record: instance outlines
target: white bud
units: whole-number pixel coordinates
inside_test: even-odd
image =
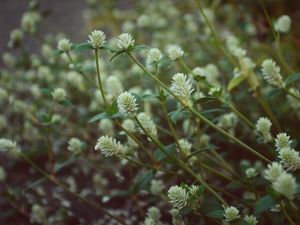
[[[120,113],[124,116],[134,117],[135,116],[138,109],[138,106],[136,102],[136,98],[130,93],[128,92],[124,92],[120,94],[117,99],[117,102]]]
[[[135,41],[134,40],[131,34],[128,33],[124,33],[120,35],[116,38],[116,44],[118,48],[122,50],[126,50],[133,46],[134,46]]]
[[[280,88],[285,86],[283,82],[282,77],[280,73],[280,67],[276,65],[276,63],[271,59],[267,59],[263,61],[261,65],[261,69],[263,77],[267,83],[273,86],[278,87]]]
[[[284,16],[279,17],[276,22],[274,27],[277,32],[286,33],[290,30],[291,26],[291,24],[292,22],[290,17],[286,15],[282,15]]]
[[[168,193],[168,197],[170,201],[170,202],[174,208],[181,209],[187,206],[189,198],[189,196],[186,190],[181,187],[180,187],[177,185],[169,188]]]
[[[277,192],[290,199],[293,199],[295,194],[297,190],[297,186],[295,177],[292,175],[288,173],[282,173],[276,180],[272,185],[273,187]]]
[[[105,157],[112,156],[117,156],[122,155],[125,151],[124,147],[120,144],[122,143],[115,141],[117,140],[113,138],[108,136],[101,136],[97,141],[97,143],[95,147],[95,150],[99,150],[103,153]]]
[[[105,42],[106,38],[105,33],[99,30],[94,30],[94,32],[93,30],[89,36],[89,38],[88,42],[94,49],[98,49],[102,47]]]
[[[189,80],[185,74],[181,73],[176,73],[172,78],[172,84],[171,89],[178,98],[182,101],[184,105],[188,105],[190,100],[190,96],[194,89],[193,89],[191,81]]]
[[[180,58],[184,55],[184,52],[181,47],[180,47],[176,45],[171,45],[167,46],[167,52],[170,59],[175,61],[176,60]]]
[[[58,42],[57,48],[61,51],[64,52],[67,52],[71,50],[71,44],[69,39],[64,39],[66,38],[62,39]]]
[[[223,216],[225,217],[226,222],[230,222],[235,220],[239,218],[240,217],[239,212],[239,211],[236,207],[232,206],[228,206],[230,207],[226,207],[224,208],[224,212]]]
[[[60,101],[58,102],[65,100],[66,96],[66,93],[64,89],[60,88],[55,88],[51,93],[52,96],[55,101]]]

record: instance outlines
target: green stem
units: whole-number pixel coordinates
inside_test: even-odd
[[[286,210],[285,207],[281,201],[280,206],[281,204],[281,209],[282,209],[284,214],[288,221],[290,225],[297,225],[295,223],[289,215]]]
[[[292,92],[286,88],[284,88],[284,90],[287,94],[291,96],[299,102],[300,102],[300,96]]]
[[[101,207],[96,203],[92,201],[87,199],[80,196],[80,194],[70,191],[69,188],[62,184],[58,179],[53,176],[49,175],[49,174],[39,167],[24,154],[20,151],[17,153],[28,163],[37,171],[46,178],[53,183],[60,187],[65,191],[70,194],[74,196],[83,202],[84,202],[95,208],[101,212],[117,222],[118,222],[123,225],[126,225],[126,223],[121,219],[113,215],[106,210]]]
[[[232,140],[239,145],[251,153],[262,159],[267,162],[270,163],[271,161],[252,148],[246,144],[242,142],[224,130],[213,123],[194,109],[193,107],[189,106],[186,108],[197,117],[208,125],[222,134],[226,137]],[[162,87],[180,103],[184,106],[185,105],[169,88],[158,79],[141,64],[130,52],[126,52],[129,57],[149,76],[158,84]]]
[[[95,49],[95,55],[96,65],[97,77],[99,89],[103,100],[104,104],[106,108],[107,109],[109,105],[108,105],[104,92],[101,80],[100,72],[99,59],[98,53],[98,49]]]

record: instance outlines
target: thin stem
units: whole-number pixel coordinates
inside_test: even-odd
[[[149,134],[144,128],[136,116],[135,119],[138,124],[145,134],[147,136],[162,150],[167,157],[171,159],[174,163],[187,172],[193,177],[201,184],[210,192],[221,202],[226,205],[228,205],[227,204],[224,199],[207,184],[202,178],[202,177],[195,174],[193,170],[192,170],[181,161],[170,154],[164,149],[164,145],[156,138]]]
[[[108,108],[108,105],[104,92],[101,80],[100,72],[99,59],[98,53],[98,49],[95,49],[95,55],[96,65],[97,77],[99,89],[104,103],[105,107]]]
[[[288,221],[290,225],[296,225],[296,224],[289,215],[286,210],[285,207],[281,201],[280,206],[281,204],[281,209],[282,209],[284,214]]]
[[[82,197],[80,194],[70,191],[69,188],[62,184],[58,179],[53,176],[49,175],[49,174],[39,167],[24,154],[20,151],[17,153],[28,163],[37,171],[46,178],[53,183],[60,187],[65,191],[79,199],[83,202],[84,202],[95,208],[112,219],[118,222],[123,225],[126,225],[126,223],[121,219],[113,215],[106,210],[101,207],[96,203],[92,201]]]
[[[91,79],[90,81],[90,78],[83,73],[74,61],[70,53],[68,52],[66,52],[66,54],[70,62],[74,67],[76,71],[86,79],[92,86],[97,87]]]
[[[46,138],[47,150],[48,154],[49,168],[50,173],[54,176],[55,173],[54,168],[54,162],[53,151],[51,145],[49,134],[49,128],[47,125],[45,133]]]
[[[187,105],[187,109],[197,117],[208,125],[214,129],[218,131],[226,137],[232,140],[239,145],[248,151],[267,162],[270,163],[271,161],[249,146],[233,136],[224,130],[213,123],[205,117],[202,115],[192,107]],[[131,59],[149,76],[158,84],[162,87],[170,94],[180,103],[184,106],[185,105],[169,88],[158,79],[141,64],[130,52],[126,52]]]
[[[300,96],[292,92],[286,88],[284,88],[284,90],[287,94],[291,96],[299,102],[300,102]]]
[[[235,60],[232,57],[226,50],[223,45],[222,42],[219,37],[215,31],[214,27],[213,26],[207,17],[203,9],[203,7],[201,3],[201,0],[194,0],[195,3],[200,11],[200,13],[204,19],[205,22],[211,32],[212,35],[215,40],[215,41],[217,45],[223,53],[229,62],[235,66],[237,66],[237,64]]]

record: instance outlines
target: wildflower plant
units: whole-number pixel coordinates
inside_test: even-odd
[[[22,223],[55,224],[140,224],[151,225],[174,224],[279,224],[300,224],[299,209],[299,178],[300,160],[299,145],[300,97],[299,93],[300,83],[295,22],[295,14],[282,11],[283,16],[274,19],[268,12],[270,5],[261,0],[258,6],[253,2],[247,4],[259,7],[256,14],[243,2],[203,1],[195,0],[189,1],[151,0],[131,1],[132,6],[125,10],[114,1],[88,0],[84,15],[86,27],[82,33],[85,37],[79,44],[71,34],[57,33],[50,31],[46,34],[39,29],[47,22],[46,14],[36,0],[32,0],[20,23],[8,36],[7,51],[2,54],[3,65],[0,70],[0,163],[1,218],[8,225],[11,220],[20,223],[18,215],[22,215]],[[30,48],[31,42],[38,46],[36,51]]]

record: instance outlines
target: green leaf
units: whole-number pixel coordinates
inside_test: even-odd
[[[218,209],[216,210],[215,210],[211,212],[210,212],[207,214],[206,214],[208,217],[221,219],[221,218],[225,217],[223,215],[224,211],[222,209]]]
[[[100,120],[104,118],[109,118],[109,115],[105,112],[98,114],[91,118],[88,122],[89,123],[90,123]]]
[[[75,43],[72,47],[72,49],[75,51],[80,52],[89,51],[93,50],[93,48],[89,43],[85,42],[82,43],[76,44]]]
[[[196,104],[200,104],[203,103],[201,104],[211,101],[217,101],[218,102],[219,101],[218,98],[214,97],[203,97],[201,98],[196,100],[195,102]]]
[[[116,48],[115,50],[114,47],[106,43],[104,43],[100,48],[100,49],[107,50],[111,52],[117,52]]]
[[[177,121],[182,118],[184,117],[187,112],[184,110],[188,107],[184,107],[184,108],[179,109],[175,111],[169,113],[170,120],[176,125]]]
[[[70,100],[66,99],[64,100],[59,102],[59,104],[60,104],[66,107],[70,107],[73,106],[73,105]]]
[[[158,161],[162,161],[168,156],[160,149],[156,149],[154,153],[154,158]],[[176,148],[176,144],[171,144],[167,146],[165,146],[165,148],[166,152],[171,155],[174,155],[174,152]]]
[[[252,214],[257,215],[263,212],[268,210],[273,207],[276,203],[274,199],[269,195],[265,195],[265,196],[258,200],[255,204],[254,213]]]
[[[109,59],[110,63],[114,58],[123,53],[126,53],[124,52],[126,51],[122,50],[117,52]]]
[[[142,175],[141,175],[137,177],[136,178],[135,182],[135,186],[137,190],[143,190],[147,188],[149,186],[152,179],[154,175],[154,173],[151,169],[151,171],[148,171]]]
[[[130,50],[130,51],[137,52],[147,49],[148,47],[144,45],[135,45],[137,46],[133,46]]]
[[[290,84],[294,83],[299,80],[300,80],[300,73],[296,73],[291,75],[290,75],[284,80],[285,84]]]
[[[72,155],[68,160],[60,162],[56,162],[54,166],[54,171],[57,172],[58,172],[62,169],[73,163],[74,163],[74,162],[76,158]]]
[[[245,76],[239,75],[241,76],[236,76],[231,79],[227,87],[227,90],[230,92],[231,91],[241,83],[245,78]]]

